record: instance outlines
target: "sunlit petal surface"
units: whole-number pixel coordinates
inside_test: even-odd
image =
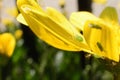
[[[27,21],[27,23],[34,33],[41,39],[51,45],[57,48],[65,50],[74,51],[89,50],[89,48],[85,41],[83,36],[76,30],[62,14],[56,10],[52,8],[49,7],[45,10],[47,11],[40,10],[42,9],[37,9],[37,8],[30,4],[29,3],[28,5],[29,1],[27,3],[27,0],[26,1],[26,2],[23,1],[25,4],[21,6],[21,1],[19,5],[19,0],[18,1],[18,5],[20,8],[20,10],[25,20],[21,21],[21,23],[22,21],[25,25]],[[22,17],[18,17],[20,18],[16,18],[20,21]]]
[[[98,22],[94,21],[88,21],[85,26],[84,30],[84,34],[83,32],[85,38],[87,41],[93,52],[97,53],[97,55],[104,56],[110,59],[117,61],[119,61],[119,44],[118,44],[120,41],[118,37],[119,37],[118,30],[112,29],[109,27],[111,25],[106,25],[105,23],[101,21],[96,21]]]
[[[120,49],[119,44],[120,46],[120,40],[119,36],[120,32],[117,13],[115,9],[111,7],[108,7],[104,9],[100,16],[100,18],[95,17],[95,16],[88,12],[75,12],[71,15],[70,20],[70,22],[59,12],[53,8],[49,7],[45,10],[44,10],[33,0],[17,0],[17,4],[19,9],[21,13],[16,19],[26,25],[28,25],[31,30],[41,39],[47,43],[55,47],[63,50],[74,51],[81,51],[81,50],[98,55],[98,56],[108,58],[110,59],[118,62],[119,60]],[[83,35],[79,32],[80,31],[82,31]]]
[[[99,19],[92,14],[88,12],[83,11],[81,12],[73,12],[70,17],[70,21],[78,30],[82,30],[83,32],[84,25],[86,22],[87,21],[92,19],[93,20],[97,20]]]

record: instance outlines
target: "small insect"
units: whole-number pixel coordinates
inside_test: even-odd
[[[90,22],[89,27],[98,29],[102,29],[99,25],[91,23]]]
[[[76,38],[78,41],[82,42],[83,40],[83,38],[82,37],[77,35]]]
[[[100,51],[104,51],[103,46],[102,47],[101,43],[98,42],[96,43],[98,48],[99,48]]]

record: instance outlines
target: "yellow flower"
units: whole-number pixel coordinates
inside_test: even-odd
[[[15,36],[18,41],[22,36],[23,32],[23,31],[19,29],[15,31]]]
[[[13,24],[12,20],[8,19],[9,18],[5,18],[1,20],[2,24],[7,25]]]
[[[8,33],[2,33],[4,34],[0,34],[0,54],[6,55],[6,56],[10,57],[12,54],[14,50],[16,42],[15,39],[12,34]]]
[[[65,5],[65,0],[59,0],[59,4],[61,7],[62,9]]]
[[[106,0],[93,0],[93,2],[100,4],[104,4],[108,1]]]
[[[117,13],[115,9],[111,7],[108,7],[104,9],[100,16],[100,18],[95,17],[95,16],[90,13],[86,12],[77,12],[73,13],[70,20],[71,20],[71,21],[74,25],[78,26],[78,28],[83,31],[83,34],[86,41],[90,47],[93,52],[100,56],[103,56],[118,62],[119,61],[120,49],[120,26],[118,22],[118,17]],[[80,27],[77,25],[82,25],[82,27]]]
[[[118,21],[118,17],[115,9],[110,7],[108,7],[104,10],[100,16],[100,18],[95,17],[95,16],[88,12],[76,12],[72,14],[70,18],[70,23],[61,13],[54,9],[49,7],[48,7],[45,12],[34,0],[17,0],[17,5],[21,13],[17,18],[17,20],[24,24],[29,26],[32,31],[41,39],[51,45],[57,48],[65,50],[74,51],[82,51],[80,50],[86,51],[93,54],[99,55],[99,56],[108,58],[115,61],[119,61],[119,56],[120,52],[119,48],[120,42],[119,37],[120,31]],[[80,32],[79,31],[83,32],[83,36]]]
[[[54,9],[49,7],[48,7],[45,12],[34,0],[17,0],[17,4],[19,9],[21,13],[18,17],[17,19],[23,23],[29,26],[34,33],[41,39],[51,45],[57,48],[65,50],[74,51],[79,51],[84,50],[88,51],[89,49],[89,48],[85,41],[83,36],[76,30],[63,15]]]
[[[8,8],[6,11],[8,14],[14,17],[16,17],[18,15],[18,11],[16,7],[12,7],[14,8]]]

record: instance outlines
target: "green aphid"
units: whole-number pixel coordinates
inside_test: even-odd
[[[82,42],[83,40],[83,38],[82,37],[77,35],[76,38],[78,41]]]
[[[93,23],[89,24],[89,27],[98,29],[102,29],[99,25],[95,24],[91,24]]]
[[[98,48],[99,48],[100,51],[104,51],[104,49],[102,45],[100,45],[102,44],[98,42],[96,43]]]

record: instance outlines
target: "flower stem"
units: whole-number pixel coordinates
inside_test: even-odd
[[[0,80],[2,80],[2,67],[0,67]]]
[[[120,74],[114,74],[114,80],[120,80]]]

